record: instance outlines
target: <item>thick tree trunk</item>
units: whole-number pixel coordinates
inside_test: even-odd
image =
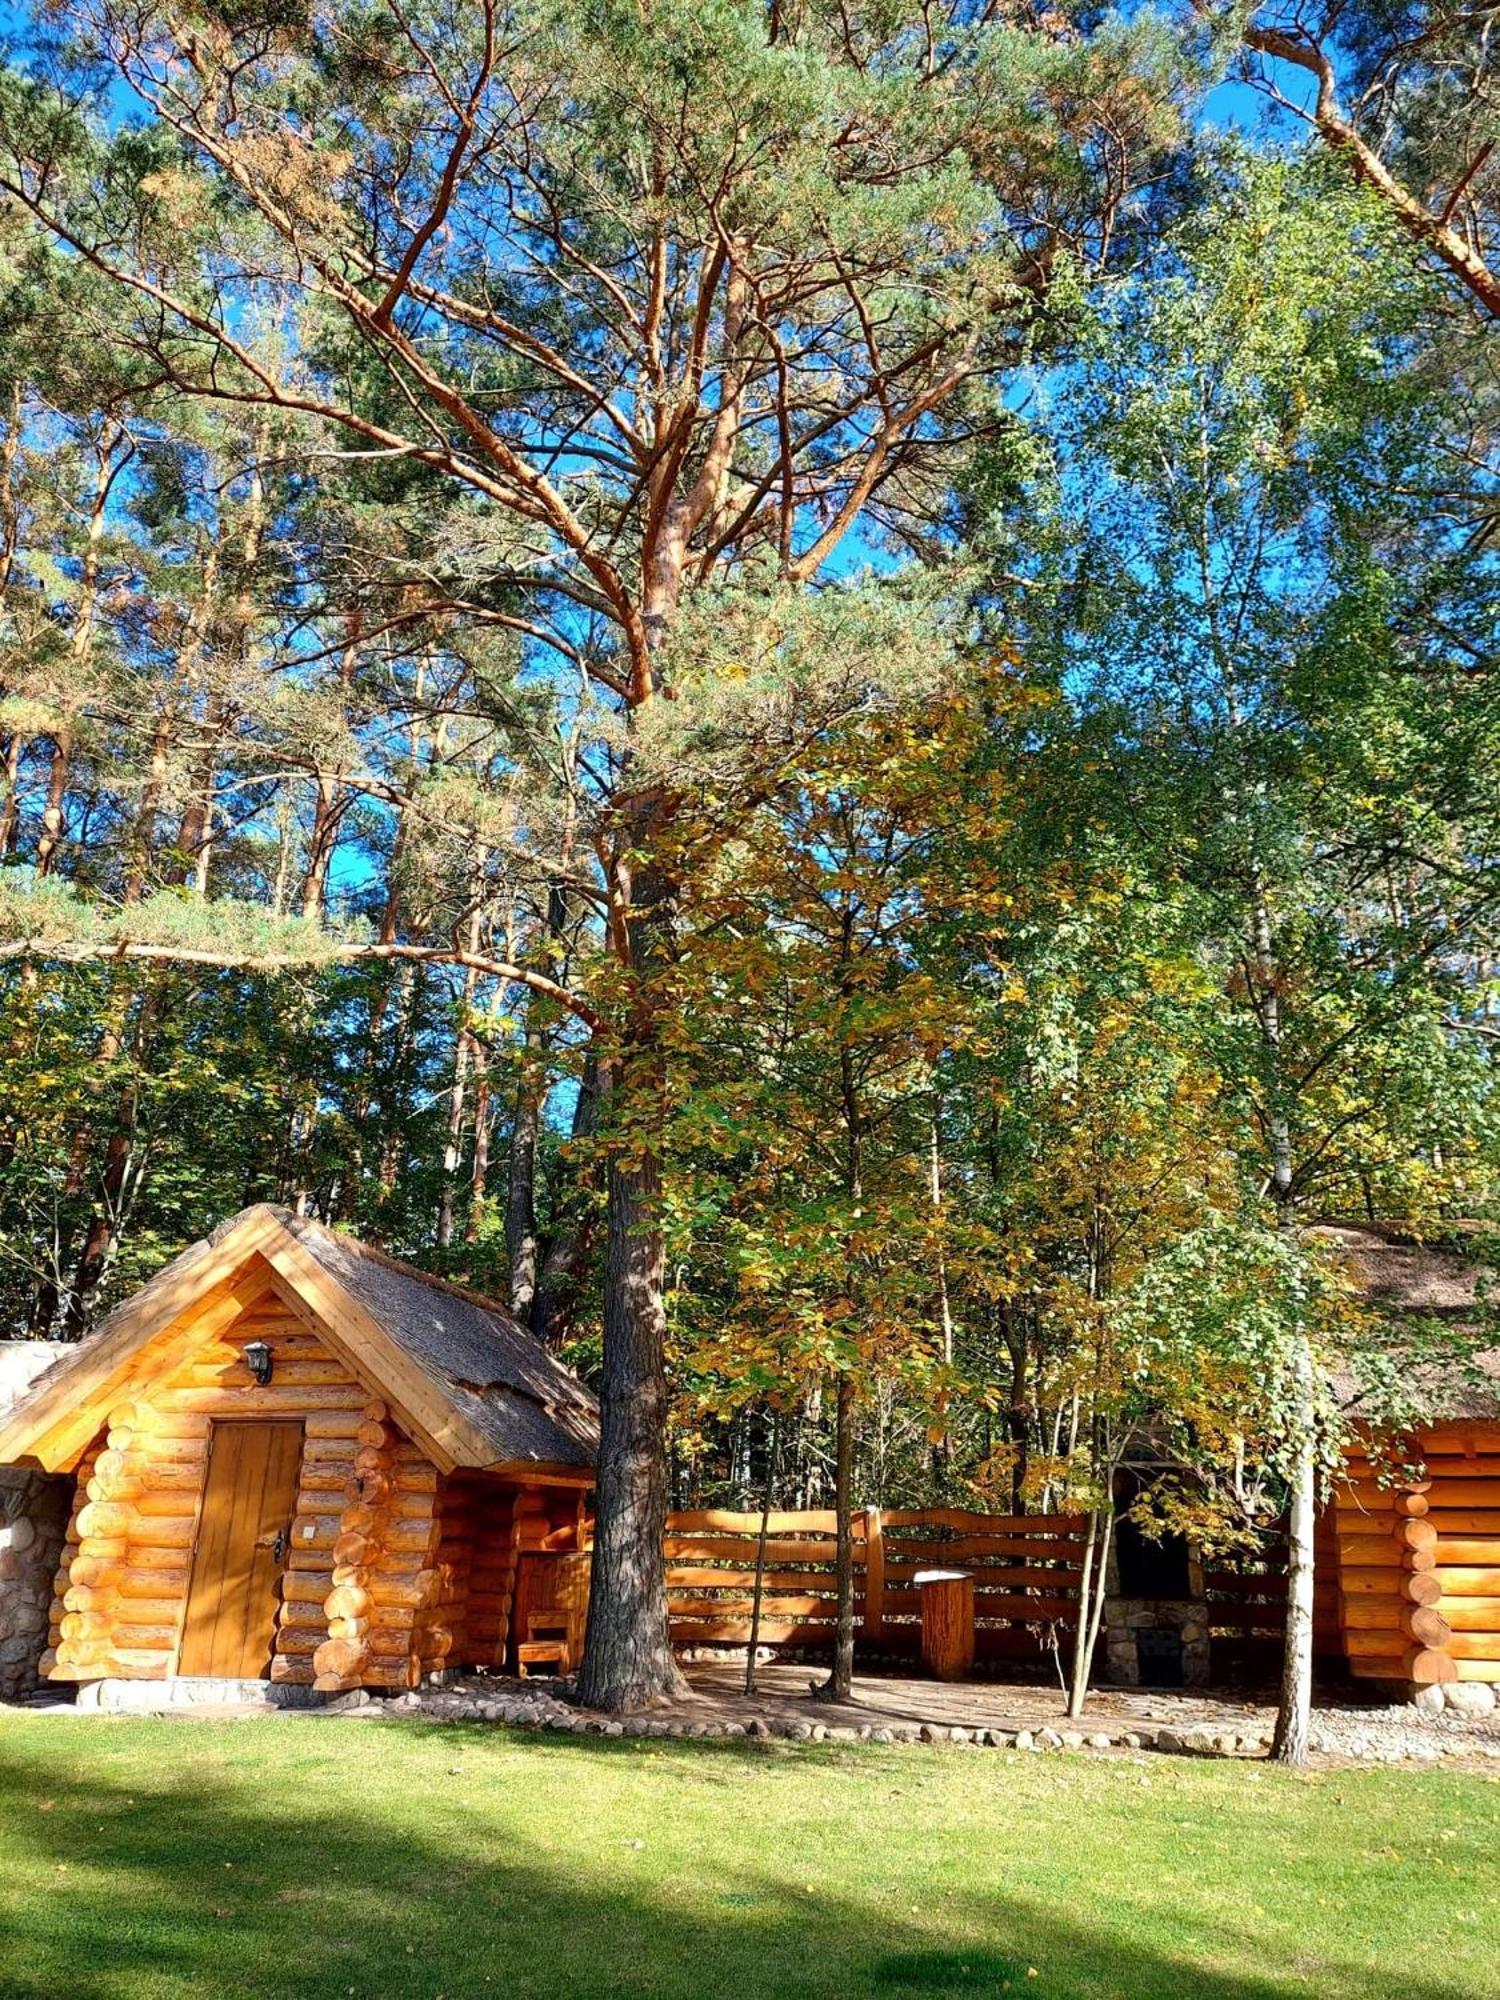
[[[622,1045],[607,1069],[609,1150],[597,1511],[587,1639],[578,1683],[584,1704],[610,1710],[634,1709],[688,1692],[670,1646],[663,1543],[668,1505],[665,1267],[660,1156],[657,1150],[664,1085],[657,982],[671,956],[674,888],[655,864],[637,865],[637,857],[650,852],[663,823],[664,800],[643,796],[625,818],[626,843],[613,866],[611,940],[629,975],[629,1002]]]
[[[665,1366],[664,1249],[660,1215],[660,1173],[654,1156],[615,1152],[608,1170],[608,1224],[597,1507],[586,1648],[578,1679],[578,1697],[586,1706],[613,1711],[636,1709],[687,1692],[673,1657],[669,1636],[663,1543],[668,1507],[666,1436],[668,1397]]]

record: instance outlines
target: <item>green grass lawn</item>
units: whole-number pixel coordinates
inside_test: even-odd
[[[1468,2000],[1500,1993],[1500,1784],[1483,1777],[1370,1769],[1294,1777],[1252,1764],[882,1747],[696,1744],[515,1735],[493,1728],[299,1718],[220,1723],[11,1715],[0,1717],[0,1995],[52,2000],[265,1996],[526,2000],[611,1995],[757,2000],[757,1996],[956,1995],[1212,2000]]]

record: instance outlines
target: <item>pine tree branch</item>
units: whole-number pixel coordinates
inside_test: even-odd
[[[138,961],[274,974],[284,971],[313,970],[358,963],[399,961],[447,966],[523,986],[555,1002],[595,1034],[604,1031],[604,1018],[583,998],[536,970],[453,947],[389,943],[345,943],[329,938],[326,949],[315,953],[272,950],[258,952],[144,940],[93,940],[65,941],[41,937],[0,941],[0,960],[44,961],[59,964]]]

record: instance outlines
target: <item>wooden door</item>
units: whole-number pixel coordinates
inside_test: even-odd
[[[228,1421],[214,1423],[178,1669],[181,1675],[264,1679],[269,1669],[282,1574],[296,1498],[302,1446],[302,1425],[284,1422]]]

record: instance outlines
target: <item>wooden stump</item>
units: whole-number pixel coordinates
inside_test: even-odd
[[[971,1673],[975,1655],[975,1590],[972,1576],[958,1571],[923,1571],[913,1579],[920,1589],[923,1664],[934,1679],[959,1682]]]

